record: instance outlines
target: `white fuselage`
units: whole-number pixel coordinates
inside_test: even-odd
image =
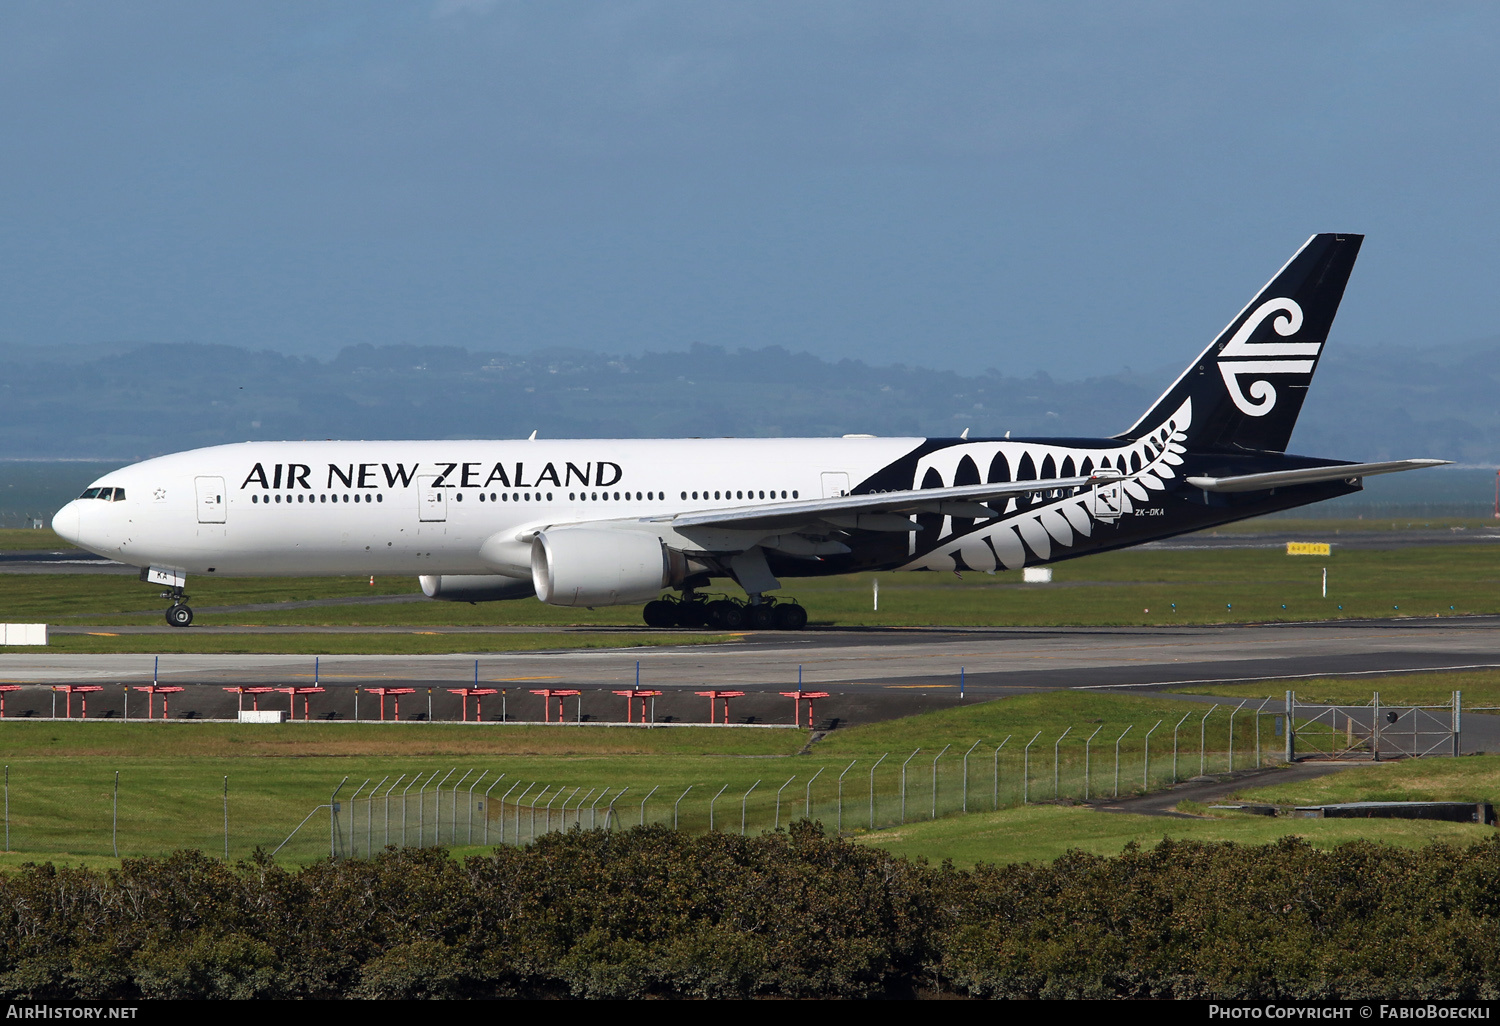
[[[647,517],[837,495],[913,449],[922,439],[857,437],[836,439],[773,439],[251,442],[205,448],[152,459],[106,474],[92,486],[124,491],[122,499],[79,498],[54,517],[57,533],[90,551],[133,565],[212,575],[491,574],[530,575],[528,530],[564,524],[638,520]]]

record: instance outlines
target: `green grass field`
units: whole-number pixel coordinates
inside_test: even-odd
[[[1500,803],[1500,755],[1477,755],[1457,758],[1433,758],[1366,765],[1307,781],[1248,789],[1235,795],[1233,800],[1283,805],[1305,805],[1367,801],[1452,801]]]
[[[783,595],[801,599],[815,623],[845,626],[1012,625],[1145,625],[1317,620],[1500,612],[1500,561],[1489,547],[1454,545],[1383,550],[1336,550],[1332,557],[1289,557],[1276,550],[1166,551],[1129,550],[1058,563],[1051,585],[1023,585],[1012,575],[881,574],[879,610],[872,610],[873,575],[786,581]],[[338,599],[415,593],[414,579],[377,577],[372,587],[367,578],[195,579],[189,591],[201,625],[335,625],[420,627],[510,625],[639,626],[639,610],[633,605],[592,610],[551,607],[533,600],[473,605],[458,603],[341,604]],[[162,602],[152,589],[124,575],[11,575],[0,575],[0,601],[13,621],[98,626],[160,623]],[[326,605],[226,613],[207,612],[213,607],[276,604],[309,601],[332,602]],[[1320,597],[1322,567],[1329,567],[1329,598]]]
[[[1254,682],[1241,684],[1189,686],[1168,689],[1172,692],[1221,696],[1237,702],[1243,700],[1258,702],[1266,698],[1284,700],[1286,690],[1295,690],[1299,702],[1338,704],[1363,704],[1371,702],[1374,693],[1379,692],[1383,705],[1406,704],[1436,706],[1450,704],[1453,690],[1461,691],[1464,709],[1500,707],[1500,671],[1481,670],[1438,673],[1376,675],[1357,678],[1320,678],[1291,681]]]
[[[374,628],[368,633],[340,634],[316,633],[270,634],[196,634],[181,632],[154,634],[115,634],[49,635],[49,651],[61,653],[143,653],[147,654],[198,653],[244,654],[251,653],[326,655],[454,654],[718,644],[731,639],[736,635],[691,632],[657,633],[641,630],[613,632],[595,631],[576,633],[465,633],[413,628]],[[0,653],[0,671],[5,666]]]
[[[1051,861],[1072,848],[1103,855],[1116,855],[1129,843],[1151,846],[1166,838],[1259,845],[1290,835],[1302,837],[1320,849],[1358,840],[1373,840],[1406,847],[1417,847],[1440,841],[1455,844],[1480,843],[1494,837],[1495,829],[1468,824],[1391,820],[1320,820],[1273,818],[1243,815],[1186,820],[1103,812],[1087,808],[1045,805],[944,819],[860,835],[856,840],[902,856],[938,861],[951,858],[956,866],[967,867],[983,862],[1003,864]]]
[[[1150,775],[1153,789],[1171,778],[1171,727],[1188,714],[1180,739],[1181,777],[1199,772],[1198,727],[1208,707],[1163,697],[1064,692],[1012,698],[838,731],[804,752],[810,738],[801,730],[682,728],[657,729],[300,723],[260,726],[210,723],[10,722],[2,726],[9,784],[11,852],[0,856],[0,867],[44,858],[89,865],[108,864],[117,842],[121,856],[157,854],[184,846],[223,851],[223,778],[229,777],[230,853],[234,858],[277,845],[346,778],[338,829],[343,845],[400,841],[403,789],[408,840],[438,838],[462,852],[481,839],[488,819],[492,843],[501,837],[499,797],[513,787],[528,800],[504,805],[506,840],[531,836],[531,798],[537,798],[535,830],[545,829],[549,801],[555,828],[580,818],[587,827],[615,800],[617,823],[639,822],[643,797],[647,822],[672,822],[673,806],[684,829],[707,829],[712,798],[717,829],[739,830],[742,798],[747,829],[754,832],[808,813],[832,829],[842,820],[844,832],[897,853],[957,862],[1048,860],[1073,847],[1106,854],[1165,836],[1260,843],[1293,832],[1325,846],[1365,837],[1411,846],[1441,839],[1464,843],[1488,834],[1462,825],[1381,821],[1311,821],[1216,815],[1180,821],[1107,813],[1052,802],[1054,778],[1064,798],[1082,797],[1083,736],[1098,729],[1089,770],[1094,798],[1114,788],[1113,740],[1130,727],[1121,751],[1121,793],[1140,791],[1145,765],[1142,738],[1155,722]],[[1495,801],[1500,790],[1500,756],[1376,765],[1294,785],[1270,784],[1240,793],[1242,800],[1282,803],[1423,798]],[[317,813],[279,857],[301,862],[326,855],[331,840],[327,809]],[[1222,708],[1207,719],[1205,760],[1210,773],[1227,770],[1228,717]],[[1237,767],[1251,762],[1254,719],[1242,714],[1236,725]],[[505,776],[487,806],[476,805],[471,821],[467,784],[480,779],[476,800],[500,773]],[[121,773],[118,835],[111,835],[115,771]],[[435,827],[433,789],[450,770]],[[386,781],[375,803],[350,797]],[[1023,744],[1040,730],[1028,766]],[[592,817],[578,805],[603,796]],[[978,739],[966,776],[962,757]],[[455,804],[452,785],[469,774]],[[870,831],[872,779],[876,826]],[[993,748],[1010,735],[998,761]],[[901,763],[907,766],[904,806]],[[970,815],[956,815],[967,798]]]
[[[441,840],[452,843],[453,783],[468,771],[485,772],[485,786],[503,772],[502,796],[512,783],[536,785],[530,794],[574,807],[591,793],[614,796],[628,788],[616,811],[627,822],[639,822],[643,797],[647,821],[672,822],[674,801],[683,828],[706,829],[713,796],[716,827],[739,830],[742,798],[747,829],[754,832],[808,813],[833,828],[841,823],[846,832],[882,825],[949,817],[963,807],[988,811],[1059,793],[1084,795],[1084,735],[1100,730],[1087,767],[1094,797],[1114,788],[1113,741],[1129,726],[1121,752],[1121,793],[1138,790],[1145,770],[1143,736],[1159,720],[1149,775],[1155,787],[1169,780],[1172,726],[1187,711],[1196,725],[1206,707],[1154,697],[1061,693],[1025,696],[838,731],[807,751],[808,733],[795,729],[597,728],[440,724],[234,724],[11,721],[1,726],[10,781],[12,850],[72,858],[110,857],[114,772],[121,773],[120,855],[154,854],[185,846],[223,850],[223,777],[230,777],[230,854],[273,847],[347,775],[346,798],[364,783],[455,772],[445,793]],[[315,858],[328,851],[329,825],[326,812],[282,854],[295,860]],[[383,841],[387,810],[384,802],[349,806],[361,836]],[[1227,716],[1210,717],[1205,755],[1212,770],[1227,768]],[[407,819],[414,838],[418,820],[429,840],[433,829],[431,793],[417,805],[420,789],[407,796]],[[1182,733],[1182,776],[1200,770],[1197,726]],[[1241,717],[1236,740],[1241,768],[1250,762],[1251,724]],[[513,803],[507,807],[508,829],[531,830],[529,804],[518,821]],[[460,842],[469,841],[467,790],[459,796]],[[1044,736],[1027,756],[1024,742],[1040,729]],[[982,742],[964,774],[963,753]],[[998,759],[993,750],[1011,734]]]

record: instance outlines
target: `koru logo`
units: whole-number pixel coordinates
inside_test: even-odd
[[[1269,318],[1276,334],[1284,337],[1295,334],[1303,324],[1303,314],[1299,304],[1287,298],[1277,298],[1266,302],[1256,309],[1219,353],[1218,367],[1235,405],[1248,416],[1266,416],[1274,407],[1278,396],[1275,387],[1265,378],[1252,379],[1247,389],[1241,390],[1239,378],[1246,376],[1270,374],[1312,373],[1322,342],[1249,342],[1250,336]]]

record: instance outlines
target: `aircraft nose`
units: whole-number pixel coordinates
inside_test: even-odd
[[[56,534],[75,545],[80,544],[80,513],[77,499],[70,502],[56,513],[52,521],[52,529]]]

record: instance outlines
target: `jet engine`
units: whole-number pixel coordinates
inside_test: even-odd
[[[424,594],[430,598],[443,601],[477,602],[529,598],[535,594],[531,581],[496,575],[423,575],[419,579]]]
[[[652,599],[673,583],[672,556],[656,535],[632,531],[579,527],[550,529],[537,535],[532,544],[532,583],[540,601],[560,606],[599,606],[630,603]]]

